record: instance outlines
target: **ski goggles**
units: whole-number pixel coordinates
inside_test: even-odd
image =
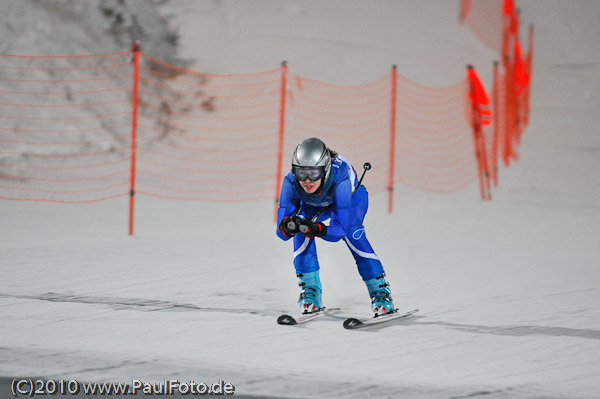
[[[323,178],[324,173],[324,169],[321,167],[298,167],[294,166],[292,170],[295,177],[298,181],[303,181],[307,179],[307,178],[311,181],[316,181]]]

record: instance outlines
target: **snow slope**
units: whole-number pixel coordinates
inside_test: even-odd
[[[276,326],[276,315],[296,311],[297,290],[290,245],[275,238],[271,201],[237,204],[185,203],[138,197],[136,237],[127,237],[127,205],[124,199],[89,205],[66,205],[0,201],[0,375],[61,377],[92,381],[126,381],[136,378],[150,381],[174,378],[210,382],[222,379],[236,385],[236,394],[288,397],[351,398],[373,397],[444,398],[597,398],[600,391],[600,249],[600,191],[597,184],[600,167],[600,2],[519,1],[523,20],[536,25],[531,125],[525,133],[518,162],[503,170],[492,202],[480,202],[476,185],[453,195],[439,195],[400,187],[396,192],[393,215],[387,215],[386,196],[373,196],[366,224],[369,237],[385,266],[398,307],[422,309],[418,316],[383,328],[348,332],[341,327],[343,316],[369,315],[367,292],[344,245],[318,242],[325,303],[345,309],[339,318],[330,317],[302,327]],[[488,85],[495,54],[457,23],[457,2],[359,1],[233,1],[205,2],[170,0],[159,7],[181,34],[180,56],[196,60],[193,68],[218,73],[256,72],[275,68],[283,58],[302,75],[336,84],[357,84],[377,79],[397,63],[399,73],[426,86],[444,86],[463,78],[465,64],[473,62]]]

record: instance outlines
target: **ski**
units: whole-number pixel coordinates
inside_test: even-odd
[[[277,323],[281,325],[294,325],[303,323],[317,319],[340,311],[340,308],[322,308],[317,311],[309,314],[304,314],[298,318],[285,314],[278,317]]]
[[[344,321],[343,326],[346,329],[354,329],[366,327],[381,323],[399,319],[407,317],[419,311],[419,309],[415,309],[407,312],[400,312],[397,308],[394,312],[384,315],[373,318],[369,320],[360,320],[356,318],[349,318]]]

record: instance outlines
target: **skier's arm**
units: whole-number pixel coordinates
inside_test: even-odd
[[[279,207],[278,206],[277,224],[276,233],[278,237],[285,241],[289,240],[292,237],[287,237],[280,231],[279,226],[282,220],[285,216],[289,216],[295,213],[298,207],[299,203],[299,199],[292,184],[288,180],[287,178],[284,178],[280,194]]]
[[[350,210],[352,191],[350,180],[344,180],[336,187],[335,196],[336,201],[335,204],[334,209],[331,215],[331,220],[330,224],[327,228],[327,234],[321,238],[327,241],[336,242],[347,236],[350,220]]]

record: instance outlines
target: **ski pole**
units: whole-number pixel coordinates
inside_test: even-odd
[[[287,228],[291,231],[295,230],[297,226],[293,219],[288,222],[287,223]],[[301,207],[299,206],[294,216],[298,216],[301,212]]]
[[[360,186],[361,186],[363,180],[366,173],[366,171],[371,169],[371,163],[367,162],[363,164],[363,168],[364,168],[363,172],[357,186],[352,192],[353,195]],[[326,210],[330,207],[329,206],[324,208],[323,208],[311,219],[314,223],[318,217]]]
[[[368,162],[367,162],[363,164],[364,171],[363,172],[357,186],[352,192],[352,194],[361,186],[363,179],[367,171],[371,169],[372,165]]]
[[[364,177],[367,171],[371,169],[372,165],[368,162],[367,162],[363,164],[363,172],[357,186],[352,192],[353,195],[361,185]],[[323,208],[314,216],[311,219],[312,222],[315,222],[322,213],[330,207],[328,206]],[[307,232],[308,228],[306,225],[302,224],[299,227],[300,232],[305,233]],[[294,222],[288,222],[288,228],[290,228],[290,223],[295,227],[295,223]],[[296,217],[300,212],[300,208],[296,214]]]
[[[320,215],[324,213],[323,212],[329,208],[329,206],[322,208],[316,215],[311,218],[311,222],[315,222]],[[300,224],[299,228],[300,232],[304,234],[305,233],[308,231],[308,226],[307,226],[304,224]]]

